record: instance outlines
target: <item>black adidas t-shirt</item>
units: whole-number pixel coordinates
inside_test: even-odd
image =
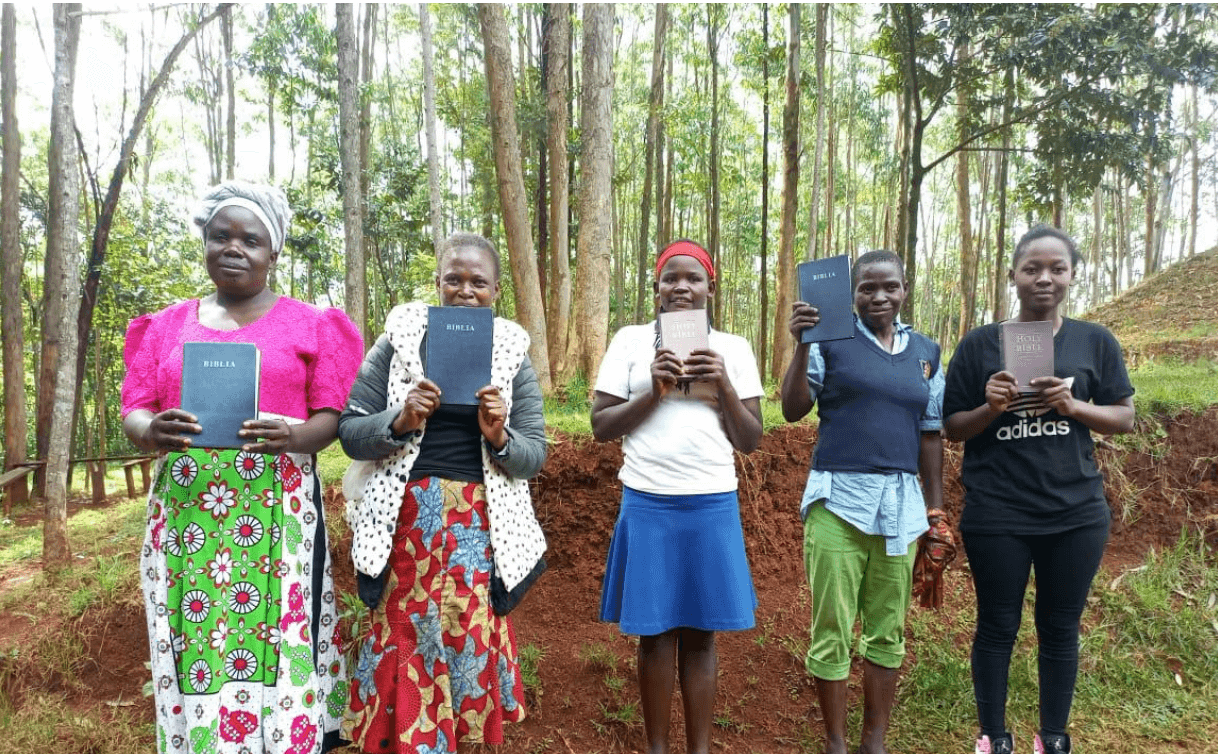
[[[1110,515],[1103,489],[1103,479],[1095,461],[1090,428],[1045,406],[1037,397],[1015,402],[980,434],[965,442],[962,473],[965,501],[960,530],[977,533],[1040,534],[1055,533],[1108,520]],[[1134,394],[1116,338],[1102,325],[1065,318],[1054,339],[1055,376],[1071,381],[1075,399],[1107,406]],[[1002,369],[998,323],[978,327],[967,334],[954,353],[946,373],[944,417],[985,404],[985,386],[990,376]]]

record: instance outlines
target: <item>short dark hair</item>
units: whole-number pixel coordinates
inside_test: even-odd
[[[437,249],[436,259],[437,265],[437,271],[446,256],[457,249],[469,247],[475,248],[487,254],[493,262],[496,282],[501,276],[501,259],[499,253],[493,244],[483,236],[470,232],[456,232],[442,241]]]
[[[1012,255],[1011,268],[1015,268],[1020,257],[1032,242],[1041,238],[1050,237],[1062,241],[1069,251],[1072,267],[1076,268],[1082,265],[1084,261],[1073,238],[1055,226],[1041,223],[1034,226],[1030,229],[1017,241]]]
[[[903,262],[899,255],[889,250],[880,249],[865,252],[856,259],[851,268],[851,282],[852,286],[857,284],[860,269],[865,265],[877,263],[892,263],[897,267],[903,280],[905,276]]]

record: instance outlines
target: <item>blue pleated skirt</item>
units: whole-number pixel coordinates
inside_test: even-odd
[[[619,623],[622,633],[649,636],[681,627],[711,631],[752,629],[757,601],[746,556],[736,491],[699,495],[664,495],[648,493],[624,487],[621,507],[610,545],[602,593],[600,620]]]

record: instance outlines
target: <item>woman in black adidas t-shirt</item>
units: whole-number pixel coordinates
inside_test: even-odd
[[[1003,370],[998,323],[975,328],[961,341],[948,367],[944,408],[946,437],[965,443],[962,472],[966,500],[960,524],[977,594],[978,622],[972,650],[973,683],[981,730],[976,745],[976,754],[1010,754],[1014,740],[1004,725],[1008,671],[1030,569],[1035,568],[1037,583],[1035,617],[1039,645],[1040,729],[1034,739],[1034,754],[1070,753],[1071,745],[1066,730],[1078,666],[1079,623],[1091,582],[1097,572],[1108,536],[1110,514],[1090,432],[1107,435],[1131,431],[1134,421],[1133,392],[1116,338],[1101,325],[1061,317],[1060,307],[1081,261],[1074,241],[1059,229],[1041,225],[1030,230],[1016,245],[1009,276],[1020,302],[1018,321],[1053,321],[1054,376],[1032,380],[1040,394],[1021,397],[1013,374]]]

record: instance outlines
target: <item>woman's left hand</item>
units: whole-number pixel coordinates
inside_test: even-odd
[[[506,430],[507,408],[498,388],[492,385],[487,385],[480,389],[476,394],[479,400],[478,413],[478,422],[481,433],[498,452],[505,447],[508,438]]]
[[[280,418],[270,420],[246,420],[238,434],[243,438],[251,441],[242,446],[242,450],[246,452],[277,455],[291,450],[292,436],[292,427]]]
[[[710,349],[694,349],[683,363],[683,374],[697,381],[713,383],[716,387],[722,386],[728,379],[722,356]]]
[[[1046,377],[1033,378],[1029,381],[1030,385],[1040,390],[1042,398],[1047,405],[1055,410],[1062,416],[1073,416],[1076,410],[1076,401],[1072,394],[1071,387],[1066,381],[1059,377]]]

